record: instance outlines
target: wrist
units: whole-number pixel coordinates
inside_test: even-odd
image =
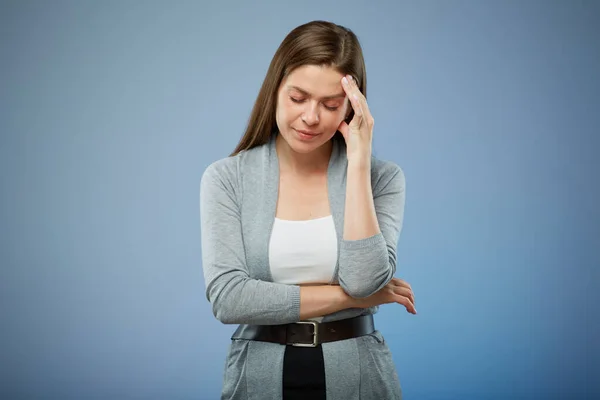
[[[361,299],[354,298],[347,294],[341,287],[342,286],[337,286],[339,289],[340,299],[340,303],[342,307],[342,309],[359,308],[365,308],[363,300]]]
[[[354,170],[367,172],[370,171],[371,165],[371,155],[359,155],[361,156],[348,157],[348,169],[352,169]]]
[[[338,300],[340,305],[340,309],[342,310],[352,308],[356,308],[357,304],[356,299],[353,298],[346,293],[341,286],[336,286],[338,294]]]

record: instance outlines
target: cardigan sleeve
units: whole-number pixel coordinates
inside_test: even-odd
[[[212,306],[213,313],[218,320],[225,324],[281,324],[299,321],[300,316],[300,290],[298,286],[275,283],[250,278],[248,271],[242,237],[240,206],[236,197],[236,178],[227,169],[224,162],[217,162],[210,165],[202,175],[200,187],[200,206],[202,262],[207,298]]]
[[[405,202],[405,177],[401,168],[391,163],[386,163],[381,166],[381,172],[372,179],[375,210],[380,229],[379,233],[367,238],[356,240],[342,240],[340,245],[339,276],[340,285],[348,295],[357,298],[367,297],[375,293],[386,285],[393,277],[396,271],[397,242],[402,228]]]

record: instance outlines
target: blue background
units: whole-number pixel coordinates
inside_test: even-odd
[[[199,180],[207,164],[230,153],[239,139],[273,53],[291,28],[313,19],[331,20],[354,29],[363,44],[367,64],[369,104],[376,121],[374,151],[378,157],[397,162],[407,177],[406,218],[399,246],[399,275],[414,286],[419,314],[413,317],[398,306],[383,306],[376,321],[393,351],[406,399],[600,399],[599,299],[600,231],[600,1],[467,1],[313,2],[71,1],[47,1],[1,1],[0,14],[0,399],[216,399],[220,392],[226,346],[234,327],[217,323],[204,296],[199,231]]]

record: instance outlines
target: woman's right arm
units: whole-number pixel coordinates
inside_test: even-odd
[[[202,177],[200,188],[200,209],[203,271],[206,285],[206,295],[216,318],[224,324],[262,324],[266,325],[290,323],[339,311],[351,307],[351,298],[338,286],[310,286],[304,287],[263,281],[249,277],[242,238],[240,208],[236,198],[234,175],[227,169],[232,166],[222,162],[217,162],[207,168]]]
[[[329,314],[349,308],[368,308],[385,304],[396,303],[404,306],[409,313],[416,314],[415,299],[411,285],[407,282],[398,278],[392,278],[384,287],[377,292],[365,298],[354,298],[350,296],[339,286],[327,286],[301,287],[301,308],[300,315],[302,320],[306,319]]]
[[[311,318],[323,316],[337,312],[345,309],[358,307],[356,300],[351,297],[338,285],[325,285],[321,286],[302,286],[300,289],[300,296],[301,300],[300,307],[300,320],[305,320]]]
[[[241,230],[241,221],[234,188],[230,174],[225,173],[226,167],[218,164],[212,164],[203,174],[200,192],[201,235],[202,243],[202,259],[206,288],[206,295],[216,318],[224,324],[260,324],[269,325],[290,323],[326,315],[350,308],[367,308],[385,303],[396,302],[413,309],[411,301],[407,305],[404,296],[411,291],[396,289],[389,291],[398,281],[394,280],[378,293],[363,299],[353,299],[340,286],[334,285],[312,286],[299,286],[268,282],[250,278],[247,267]]]

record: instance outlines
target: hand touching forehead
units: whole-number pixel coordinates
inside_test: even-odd
[[[300,95],[309,100],[316,100],[325,103],[337,103],[339,107],[345,103],[346,94],[342,86],[341,80],[343,75],[331,67],[310,65],[300,67],[293,71],[282,83],[282,89],[289,94],[295,94]]]

